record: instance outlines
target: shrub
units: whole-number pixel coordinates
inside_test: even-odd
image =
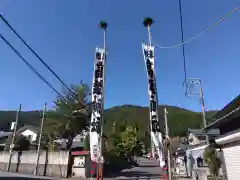
[[[216,147],[212,144],[209,145],[209,146],[205,148],[204,155],[204,159],[207,164],[208,164],[209,170],[213,178],[213,180],[216,180],[219,174],[219,170],[221,166],[221,161],[217,154],[217,152]]]

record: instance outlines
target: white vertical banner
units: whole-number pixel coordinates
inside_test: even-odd
[[[155,70],[155,66],[154,51],[154,47],[146,44],[142,44],[142,47],[145,64],[147,72],[148,80],[148,85],[149,105],[150,120],[151,132],[151,138],[157,150],[160,161],[163,160],[163,151],[162,138],[162,134],[160,130],[160,125],[158,117],[158,110],[157,91],[156,85]]]
[[[90,128],[90,150],[91,160],[97,163],[100,152],[100,148],[101,128],[101,123],[103,108],[103,93],[104,83],[103,85],[104,79],[104,67],[105,69],[104,49],[98,48],[96,48],[95,54],[94,73],[93,77],[92,96],[92,110]]]

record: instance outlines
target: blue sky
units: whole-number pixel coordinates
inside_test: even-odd
[[[82,80],[91,85],[93,72],[94,54],[95,46],[102,46],[102,32],[98,27],[99,20],[106,20],[109,24],[107,41],[108,45],[108,52],[106,72],[105,97],[105,108],[125,104],[148,105],[147,80],[141,48],[141,42],[147,40],[147,32],[142,24],[143,18],[149,16],[157,22],[151,27],[154,39],[158,44],[165,45],[177,44],[181,41],[180,24],[178,5],[178,0],[150,0],[146,1],[142,0],[135,1],[125,0],[106,0],[102,1],[92,0],[73,0],[69,1],[59,0],[27,0],[23,1],[1,0],[0,5],[0,11],[5,17],[67,84],[76,84]],[[186,45],[186,56],[188,73],[188,77],[200,77],[203,82],[204,95],[207,109],[220,109],[240,93],[239,77],[240,55],[239,47],[240,37],[240,11],[226,21],[196,40]],[[51,107],[56,94],[34,74],[21,61],[4,43],[0,40],[0,57],[1,61],[0,70],[0,109],[17,109],[21,102],[24,110],[38,109],[43,107],[45,101],[49,103],[47,107]],[[184,96],[184,90],[181,86],[184,79],[181,47],[173,49],[156,49],[156,62],[157,84],[160,104],[175,105],[197,111],[201,110],[198,99],[194,98],[189,99]],[[182,7],[185,39],[190,38],[211,25],[234,8],[239,6],[239,0],[203,0],[199,1],[183,0]],[[27,49],[1,21],[0,23],[0,31],[21,53],[33,65],[59,90],[63,87],[57,80]]]

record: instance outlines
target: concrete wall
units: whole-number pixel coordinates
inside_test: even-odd
[[[48,152],[48,158],[47,175],[49,176],[66,177],[67,175],[68,162],[69,156],[69,152],[67,151],[59,151],[57,152]],[[20,163],[18,172],[23,173],[30,174],[34,174],[37,160],[37,152],[35,151],[25,151],[20,158]],[[7,152],[0,152],[0,169],[2,170],[6,170],[9,159],[9,153]],[[46,162],[46,152],[41,150],[39,160],[38,173],[39,175],[43,175],[45,162]],[[18,159],[18,154],[17,152],[13,152],[13,153],[10,170],[12,172],[16,172],[16,170]]]

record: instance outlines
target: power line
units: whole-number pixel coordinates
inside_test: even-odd
[[[187,95],[187,83],[186,85],[187,81],[187,76],[186,61],[185,53],[184,38],[183,25],[182,10],[181,0],[179,0],[179,5],[180,19],[181,29],[181,33],[182,49],[183,60],[184,76],[184,84],[186,89],[185,90],[185,95]]]
[[[211,26],[198,34],[195,36],[181,43],[175,45],[167,46],[163,46],[159,45],[153,41],[154,45],[159,48],[168,49],[179,47],[185,44],[189,43],[194,40],[198,38],[204,34],[208,32],[221,23],[227,19],[235,13],[240,10],[240,8],[238,7],[234,9],[229,13],[225,16],[223,17]]]
[[[63,81],[52,69],[40,56],[36,53],[37,52],[33,50],[21,36],[17,32],[10,24],[3,16],[3,15],[0,14],[0,17],[3,21],[14,33],[24,44],[37,58],[54,76],[70,91],[75,97],[76,95],[77,94],[73,92]]]
[[[61,97],[65,99],[65,97],[57,90],[39,73],[24,57],[16,50],[6,38],[4,38],[2,34],[0,34],[0,38],[12,49],[15,53],[29,68],[43,81],[55,92]]]

